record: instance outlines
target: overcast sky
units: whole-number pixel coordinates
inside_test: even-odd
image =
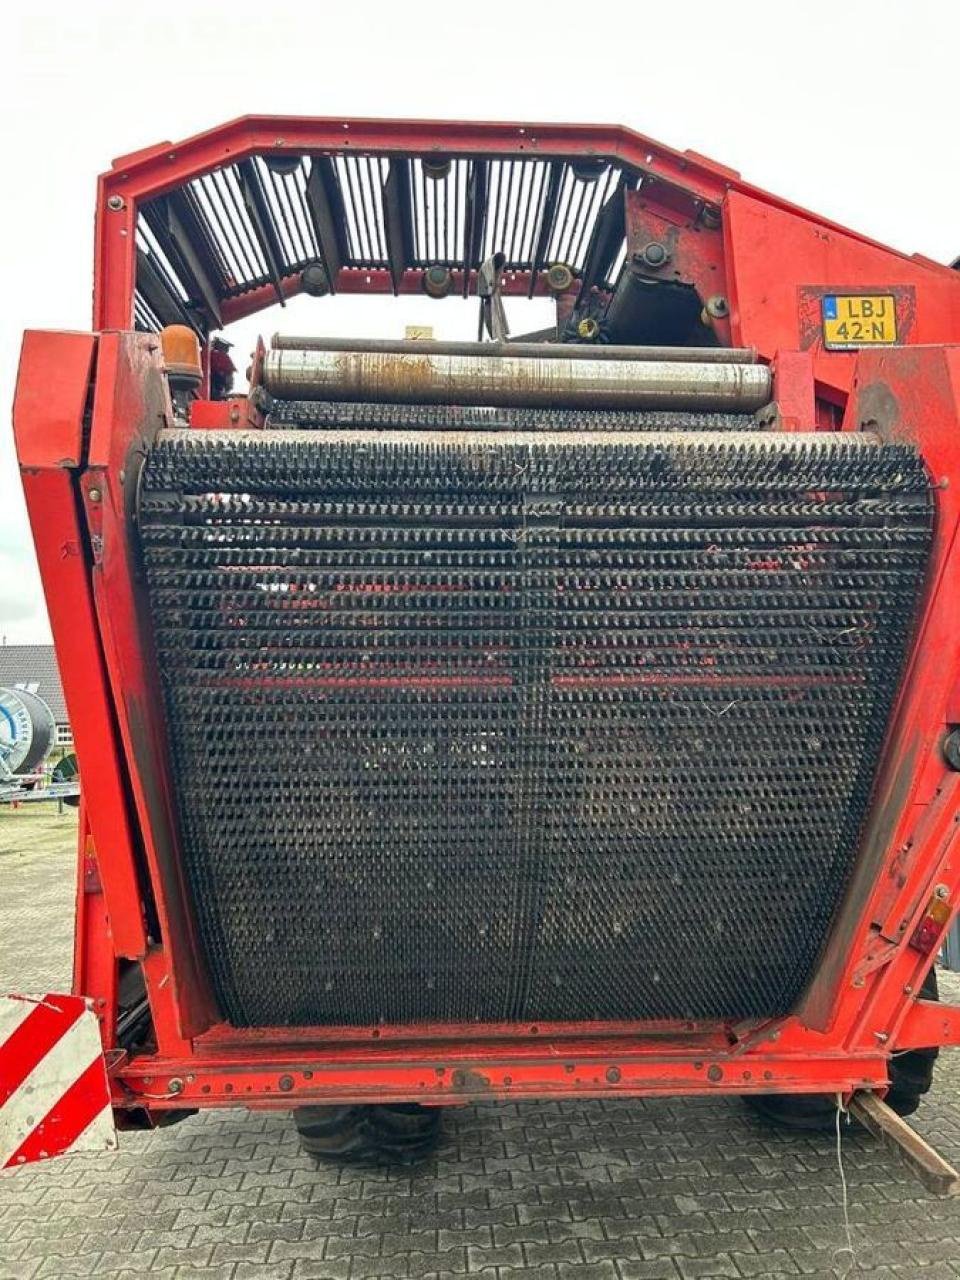
[[[690,0],[672,5],[618,4],[430,3],[174,3],[165,5],[101,2],[9,5],[4,16],[4,68],[0,89],[4,169],[0,192],[2,303],[0,307],[0,402],[11,404],[21,331],[28,327],[87,329],[90,323],[94,181],[113,157],[165,139],[176,140],[238,115],[253,112],[622,123],[680,149],[692,148],[738,170],[751,181],[887,243],[946,262],[960,253],[960,168],[957,163],[959,8],[954,0],[853,0]],[[400,335],[406,323],[431,322],[438,337],[471,333],[476,306],[426,300],[298,299],[283,314],[267,313],[235,335],[242,360],[257,329]],[[10,643],[50,638],[4,410],[0,441],[0,634]],[[528,312],[514,326],[531,329],[543,320]]]

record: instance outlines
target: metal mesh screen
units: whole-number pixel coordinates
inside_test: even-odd
[[[164,432],[146,463],[139,523],[165,700],[184,858],[203,945],[225,1013],[237,1026],[766,1016],[788,1011],[812,971],[852,863],[928,553],[930,512],[924,468],[908,447],[872,445],[857,437],[721,433],[613,435],[328,431]]]

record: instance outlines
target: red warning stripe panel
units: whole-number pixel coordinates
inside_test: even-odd
[[[7,1160],[5,1167],[13,1167],[62,1154],[74,1148],[77,1140],[102,1113],[105,1107],[106,1073],[103,1057],[94,1059]]]
[[[110,1089],[96,1014],[82,997],[49,993],[41,997],[0,996],[0,1170],[72,1151],[111,1149],[116,1143],[110,1100]]]
[[[12,1000],[22,1000],[32,1006],[25,1020],[19,1023],[6,1040],[0,1042],[0,1107],[17,1090],[37,1064],[80,1017],[85,1008],[83,999],[49,994],[35,999],[24,997],[8,997]],[[0,1036],[4,1026],[0,1022]]]

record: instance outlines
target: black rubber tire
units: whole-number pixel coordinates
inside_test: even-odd
[[[352,1106],[301,1107],[294,1112],[294,1120],[300,1136],[303,1150],[319,1159],[342,1159],[362,1152],[364,1144],[360,1128],[360,1114],[363,1108]]]
[[[745,1100],[752,1110],[781,1127],[798,1130],[823,1132],[834,1128],[836,1121],[836,1103],[829,1095],[770,1095],[745,1095]],[[908,1051],[892,1058],[890,1062],[891,1085],[885,1100],[900,1116],[908,1116],[917,1110],[922,1097],[932,1087],[934,1067],[939,1054],[938,1047]],[[920,995],[927,1000],[938,1000],[936,970],[932,968],[922,984]]]
[[[302,1107],[293,1113],[304,1150],[320,1161],[415,1163],[434,1151],[440,1132],[441,1110],[410,1103],[330,1107]]]
[[[934,1069],[939,1053],[938,1047],[907,1051],[893,1058],[890,1065],[891,1086],[885,1100],[900,1116],[907,1116],[916,1111],[922,1097],[932,1088]],[[925,979],[919,995],[928,1000],[939,1000],[939,994],[935,967],[932,968]]]

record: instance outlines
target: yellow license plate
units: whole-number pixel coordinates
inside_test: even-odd
[[[824,346],[829,349],[853,349],[868,345],[895,345],[898,340],[895,296],[886,294],[856,295],[837,295],[825,295],[822,299],[822,325]]]

